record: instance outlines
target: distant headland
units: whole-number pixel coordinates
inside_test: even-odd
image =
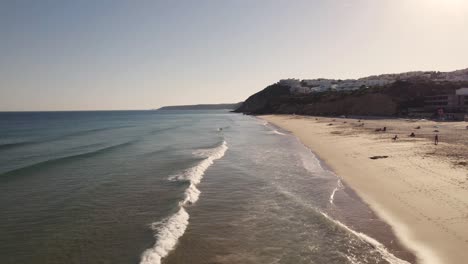
[[[232,110],[236,109],[241,106],[242,102],[238,102],[240,103],[222,104],[207,104],[187,105],[166,106],[165,106],[158,109],[156,110],[221,110],[225,109],[228,110]]]

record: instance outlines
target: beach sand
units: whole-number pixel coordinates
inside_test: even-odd
[[[467,122],[455,122],[451,123],[422,120],[389,119],[369,120],[360,120],[348,118],[333,118],[287,115],[268,115],[261,118],[283,129],[291,132],[309,147],[349,185],[382,218],[390,224],[405,246],[415,253],[419,263],[436,264],[455,264],[466,263],[468,256],[468,137]],[[439,145],[434,145],[434,135],[439,134]],[[387,127],[386,132],[374,130]],[[391,139],[394,135],[399,135],[396,141]],[[409,137],[411,132],[415,132],[415,137]],[[370,159],[375,156],[384,156],[380,158]]]

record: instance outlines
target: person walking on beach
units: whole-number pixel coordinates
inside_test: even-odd
[[[436,145],[438,145],[439,140],[438,135],[439,134],[436,134],[434,140],[435,140],[434,143]]]

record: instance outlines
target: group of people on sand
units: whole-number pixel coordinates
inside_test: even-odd
[[[375,131],[378,132],[385,132],[387,131],[387,127],[385,126],[382,128],[376,128]],[[435,134],[434,139],[434,145],[438,145],[439,141],[439,137],[438,134]],[[361,124],[358,125],[358,127],[362,127],[364,126],[364,122],[363,124],[360,118],[357,122]],[[410,132],[412,133],[408,136],[414,138],[416,137],[416,136],[414,132]],[[398,135],[396,135],[390,139],[392,139],[394,141],[398,140]],[[421,129],[421,126],[418,126],[414,129]],[[328,126],[334,125],[333,124],[333,123],[329,123]],[[436,132],[440,132],[437,130],[433,131]],[[320,120],[317,118],[315,118],[315,120]],[[332,122],[337,120],[333,119]],[[343,123],[347,123],[345,120]],[[468,130],[468,125],[467,128]]]
[[[385,132],[387,131],[387,127],[382,127],[384,128],[378,128],[374,130],[377,132]],[[434,140],[434,144],[437,145],[438,145],[439,141],[439,137],[438,134],[435,134]],[[410,132],[412,133],[408,136],[413,138],[417,136],[415,134],[414,132]],[[392,140],[395,141],[398,139],[398,135],[394,135],[396,136],[392,137]],[[422,128],[419,126],[415,128],[418,129]],[[361,122],[361,120],[357,121],[360,122]],[[439,131],[434,131],[437,132]]]
[[[438,134],[435,134],[434,141],[434,145],[438,145],[439,141],[439,137]],[[408,136],[413,138],[417,136],[415,134],[414,132],[410,132],[412,133]],[[398,135],[394,135],[396,136],[392,137],[392,140],[395,141],[398,139]]]

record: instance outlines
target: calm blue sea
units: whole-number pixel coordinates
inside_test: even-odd
[[[38,112],[0,113],[0,264],[69,263],[272,263],[408,263],[396,257],[398,249],[390,249],[355,230],[364,229],[371,220],[376,234],[382,233],[381,240],[394,239],[385,224],[378,222],[366,206],[341,183],[340,179],[323,165],[310,150],[305,147],[293,136],[257,118],[221,111],[103,111],[99,112]]]

